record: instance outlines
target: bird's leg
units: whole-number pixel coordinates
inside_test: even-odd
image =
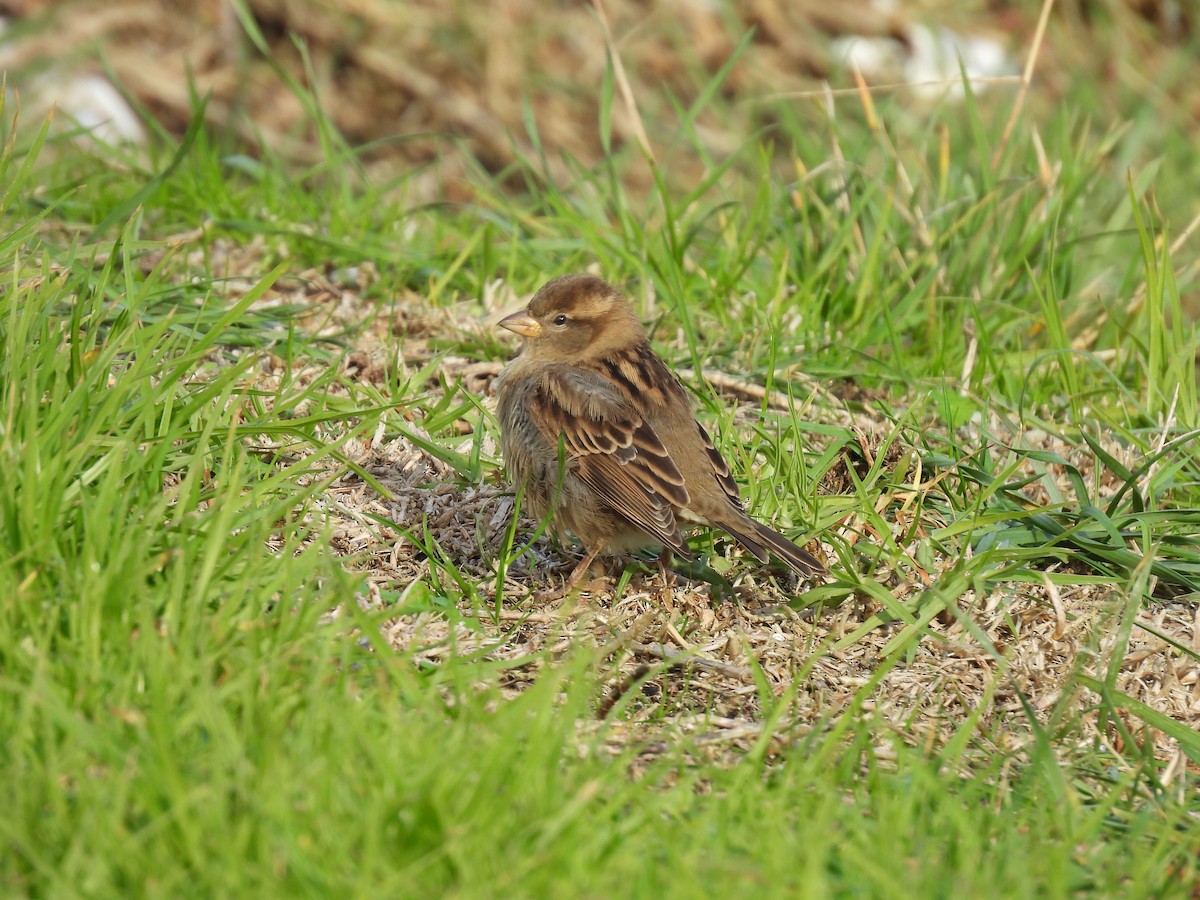
[[[559,588],[546,588],[535,592],[535,598],[542,602],[546,602],[564,597],[576,588],[586,575],[592,564],[608,541],[603,541],[595,544],[589,548],[581,560],[572,571],[563,585]]]
[[[659,564],[663,579],[664,588],[663,601],[664,605],[669,612],[674,612],[673,591],[672,585],[674,579],[669,567],[671,556],[670,548],[664,547],[660,555]]]
[[[587,550],[583,558],[572,571],[565,584],[563,590],[564,595],[571,591],[583,580],[594,561],[608,541],[603,541],[595,544]]]

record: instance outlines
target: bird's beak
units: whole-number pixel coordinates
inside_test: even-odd
[[[534,338],[541,334],[543,330],[541,324],[525,309],[508,316],[498,322],[498,325],[519,335],[529,338]]]

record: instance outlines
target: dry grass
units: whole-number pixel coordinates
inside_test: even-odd
[[[899,625],[883,625],[849,641],[843,640],[881,608],[866,597],[854,597],[834,607],[793,608],[805,596],[746,556],[731,571],[732,595],[679,577],[669,594],[654,568],[634,574],[626,590],[614,593],[620,562],[567,600],[543,602],[535,594],[573,567],[577,553],[541,538],[510,569],[497,606],[495,548],[501,546],[514,506],[497,472],[479,484],[466,484],[452,468],[406,438],[380,433],[345,445],[346,454],[383,487],[384,494],[350,473],[325,492],[321,505],[336,550],[368,578],[359,606],[381,613],[403,604],[410,586],[448,583],[447,596],[459,596],[451,571],[477,587],[478,595],[459,599],[457,615],[428,611],[388,616],[382,631],[390,645],[420,665],[463,653],[506,664],[503,689],[514,694],[532,683],[541,666],[573,645],[594,646],[611,691],[596,707],[600,719],[618,702],[627,704],[626,721],[607,733],[609,742],[636,744],[646,760],[673,745],[663,735],[700,729],[714,759],[735,759],[770,726],[796,737],[812,723],[847,712],[873,715],[912,742],[941,746],[971,717],[996,750],[1019,753],[1035,739],[1021,697],[1028,698],[1043,726],[1070,717],[1086,740],[1129,753],[1128,735],[1159,758],[1173,760],[1166,780],[1183,773],[1185,761],[1176,741],[1129,720],[1126,731],[1099,713],[1097,699],[1074,681],[1079,672],[1102,680],[1116,664],[1115,689],[1192,728],[1200,728],[1200,668],[1159,636],[1200,651],[1200,616],[1193,601],[1152,600],[1139,615],[1126,647],[1117,626],[1126,600],[1117,589],[1105,585],[1003,584],[981,595],[970,589],[957,598],[957,615],[940,614],[904,663],[890,668],[865,702],[860,691],[886,663]],[[347,378],[385,383],[395,367],[428,362],[421,338],[409,339],[397,359],[393,322],[380,318],[361,331],[345,365]],[[352,289],[331,290],[324,276],[314,271],[285,290],[289,302],[302,293],[313,307],[313,323],[363,321],[374,312]],[[941,557],[928,569],[915,565],[873,573],[898,600],[912,605],[957,562]],[[491,323],[442,311],[424,312],[412,301],[406,305],[407,326],[415,332],[469,332]],[[443,381],[483,397],[499,365],[444,360]],[[785,719],[766,726],[756,666],[776,697],[794,696]],[[877,507],[898,532],[909,527],[906,498],[884,495]],[[468,452],[475,429],[495,430],[488,422],[461,420],[462,452]],[[854,423],[867,441],[888,427],[859,414]],[[1071,451],[1032,431],[1025,439],[1069,458]],[[284,372],[277,368],[264,372],[260,386],[271,391]],[[483,444],[485,458],[498,459],[490,433]],[[840,482],[831,476],[822,491],[837,494]],[[859,530],[860,522],[845,522],[845,535]],[[522,535],[532,534],[536,523],[525,521]],[[1036,484],[1028,498],[1039,501]]]

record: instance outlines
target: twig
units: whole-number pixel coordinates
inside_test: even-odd
[[[1065,635],[1067,627],[1066,611],[1059,591],[1048,572],[1042,572],[1042,579],[1055,613],[1056,627],[1051,637],[1055,640],[1059,640]]]
[[[612,61],[614,78],[626,109],[631,118],[633,130],[642,150],[651,166],[657,168],[656,160],[647,135],[609,25],[608,19],[601,0],[592,0],[604,31],[605,41]]]
[[[1021,83],[1012,111],[1003,131],[1000,141],[993,154],[991,162],[992,169],[996,168],[1006,148],[1026,99],[1032,79],[1033,73],[1043,40],[1050,12],[1055,0],[1044,0],[1025,68],[1020,79]]]
[[[634,671],[620,682],[598,705],[596,715],[598,719],[605,719],[614,707],[632,687],[651,673],[651,667],[644,665],[639,665]]]
[[[747,683],[752,682],[753,676],[749,669],[722,662],[705,657],[693,655],[658,642],[644,643],[631,641],[627,645],[630,650],[648,655],[667,662],[672,666],[685,667],[690,666],[740,680]]]
[[[780,390],[769,391],[763,386],[757,383],[720,370],[705,368],[698,373],[692,368],[679,368],[678,372],[682,377],[695,379],[697,375],[715,388],[754,401],[766,401],[768,408],[786,412],[793,408],[795,402]],[[806,378],[806,390],[830,400],[836,400],[816,382]]]

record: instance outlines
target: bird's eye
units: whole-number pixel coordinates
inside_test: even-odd
[[[562,326],[566,324],[567,320],[567,316],[560,313],[553,318],[553,324],[557,326]]]

